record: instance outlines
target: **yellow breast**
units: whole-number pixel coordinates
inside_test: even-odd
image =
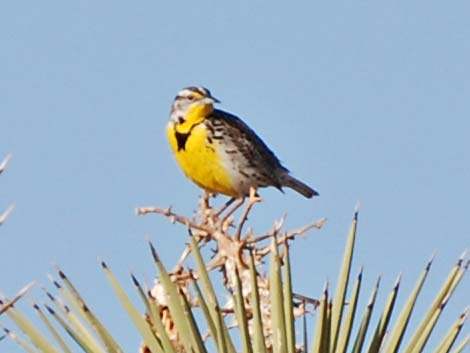
[[[167,134],[170,145],[175,155],[176,159],[186,176],[198,185],[210,192],[223,194],[234,197],[239,196],[233,185],[229,172],[224,165],[218,152],[220,147],[219,140],[213,140],[210,144],[207,138],[208,134],[208,130],[202,122],[183,134],[179,136],[175,129],[175,126],[170,122],[167,128]]]

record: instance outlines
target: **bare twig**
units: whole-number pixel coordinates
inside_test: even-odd
[[[319,229],[326,223],[326,218],[321,219],[301,228],[288,233],[278,239],[277,240],[277,244],[280,245],[284,243],[289,240],[294,239],[295,237],[303,235],[310,230],[314,228]],[[261,258],[267,255],[271,252],[271,247],[270,245],[256,251],[256,255]],[[259,237],[250,242],[257,242]]]
[[[285,235],[278,240],[278,244],[281,244],[288,240],[294,239],[296,236],[303,235],[312,229],[321,229],[326,222],[326,218],[321,218],[321,219],[303,227],[296,230],[290,232]]]
[[[189,255],[191,252],[191,246],[187,244],[181,255],[179,260],[174,268],[175,269],[181,268],[183,265],[186,259]]]
[[[192,251],[191,245],[187,244],[180,257],[175,267],[175,269],[182,268],[184,263],[189,255]],[[198,246],[202,241],[206,240],[206,243],[210,237],[211,236],[199,234],[192,234],[192,233],[191,229],[187,230],[189,231],[190,235],[194,237]]]
[[[251,239],[248,239],[248,235],[246,238],[248,246],[256,243],[270,238],[278,234],[284,223],[286,219],[286,214],[284,214],[280,221],[275,221],[274,227],[268,232],[260,236],[254,237],[253,237],[249,235]]]
[[[307,303],[313,305],[314,307],[315,308],[319,306],[320,302],[319,300],[301,295],[302,294],[292,293],[293,298],[298,300],[304,303]]]
[[[209,227],[195,222],[186,217],[178,215],[171,211],[171,208],[164,209],[157,207],[140,207],[136,209],[136,214],[140,216],[152,213],[160,214],[169,218],[173,223],[176,222],[180,223],[190,228],[197,229],[203,231],[207,233],[210,233],[214,230]]]
[[[290,232],[283,231],[285,216],[275,223],[269,232],[256,236],[251,229],[244,230],[248,223],[248,218],[255,204],[261,201],[253,187],[249,193],[248,203],[244,205],[245,198],[231,199],[219,210],[215,210],[210,203],[210,193],[205,193],[200,198],[199,207],[194,216],[190,218],[174,213],[171,208],[143,207],[135,209],[138,216],[150,213],[156,213],[169,218],[171,222],[185,225],[199,248],[215,245],[211,259],[205,266],[208,271],[220,270],[223,281],[223,285],[232,299],[233,293],[237,287],[237,281],[241,280],[245,309],[248,314],[252,309],[249,298],[252,292],[251,286],[246,282],[249,277],[249,271],[247,251],[251,251],[255,257],[256,277],[256,282],[260,290],[260,298],[264,307],[268,308],[270,294],[269,281],[263,272],[264,264],[263,258],[273,252],[273,247],[260,242],[274,237],[278,245],[286,244],[292,240],[314,228],[321,228],[326,220],[322,219]],[[185,265],[189,256],[193,251],[190,246],[186,245],[174,269],[171,273],[171,279],[180,286],[182,294],[186,296],[190,305],[197,305],[188,290],[189,282],[195,279],[195,274]],[[304,316],[313,311],[318,304],[316,300],[295,293],[294,298],[294,317]],[[224,316],[233,314],[234,306],[233,300],[229,301],[220,308]],[[163,321],[171,323],[165,325],[169,334],[174,335],[171,315],[165,319],[162,313]],[[271,321],[271,313],[269,309],[263,310],[263,320]],[[238,224],[234,224],[234,214],[241,208]],[[150,292],[158,292],[161,286],[158,282]],[[272,332],[268,329],[265,333],[266,337],[271,337]],[[236,321],[233,327],[239,327]],[[282,251],[288,251],[284,246]],[[283,260],[280,266],[284,266]]]

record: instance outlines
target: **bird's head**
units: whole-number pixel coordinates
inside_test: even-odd
[[[181,126],[186,125],[191,126],[201,121],[209,114],[213,111],[213,103],[219,103],[220,101],[213,97],[208,89],[203,87],[188,87],[179,91],[174,100],[171,111],[170,118],[170,123]]]

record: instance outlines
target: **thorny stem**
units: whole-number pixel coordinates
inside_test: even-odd
[[[171,207],[164,209],[157,207],[141,207],[136,209],[136,214],[140,216],[145,215],[150,213],[154,213],[163,215],[171,219],[172,222],[177,222],[182,224],[188,227],[200,230],[205,232],[209,234],[213,231],[211,228],[201,224],[195,222],[186,217],[178,215],[171,211]]]
[[[326,222],[326,218],[321,218],[321,219],[303,227],[288,233],[283,237],[280,238],[278,242],[281,243],[286,242],[284,241],[292,239],[297,236],[305,234],[305,233],[314,228],[319,229],[321,229]]]
[[[273,245],[267,246],[263,242],[275,237],[277,245],[282,245],[314,228],[320,229],[326,220],[322,219],[290,232],[282,232],[285,216],[275,223],[271,230],[258,236],[250,229],[243,234],[250,213],[255,204],[261,201],[255,189],[250,189],[248,203],[244,205],[245,198],[233,198],[228,201],[219,209],[215,210],[210,203],[211,194],[205,193],[201,197],[195,219],[176,214],[170,208],[142,207],[136,209],[136,215],[145,215],[149,213],[156,213],[164,216],[174,223],[183,224],[201,249],[209,245],[215,248],[210,260],[205,266],[208,271],[220,270],[223,281],[223,286],[232,299],[238,282],[246,280],[250,272],[247,252],[251,251],[254,256],[256,282],[261,291],[260,300],[263,304],[263,319],[269,320],[271,313],[269,304],[269,280],[263,270],[264,264],[263,259],[273,251]],[[179,288],[181,292],[192,306],[197,304],[191,292],[190,285],[197,275],[187,264],[187,260],[192,251],[190,246],[186,245],[171,275],[171,279]],[[307,305],[316,307],[319,301],[294,293],[294,307],[293,316],[298,317],[305,316],[309,312]],[[154,299],[157,303],[166,303],[167,299],[163,293],[161,284],[158,280],[151,292]],[[252,293],[250,287],[242,285],[242,292],[246,312],[249,313],[252,308],[250,300]],[[174,324],[170,315],[161,314],[170,337],[175,337]],[[233,301],[228,300],[225,305],[218,306],[224,316],[234,314]],[[235,226],[233,234],[229,227],[233,225],[234,213],[243,206],[239,221]],[[268,330],[263,333],[270,339],[272,332]],[[180,344],[177,338],[172,339],[176,345]]]
[[[294,293],[292,293],[293,298],[301,301],[301,302],[310,304],[314,306],[314,308],[318,307],[320,305],[320,301],[316,299],[304,296],[300,294]]]
[[[191,252],[191,245],[187,244],[180,257],[175,268],[176,269],[182,268],[185,261]],[[202,240],[206,239],[206,243],[208,239],[207,235],[197,234],[192,234],[192,233],[191,229],[188,229],[189,234],[195,238],[197,246],[198,244],[198,247]]]
[[[298,236],[302,235],[314,228],[319,229],[326,223],[326,219],[323,218],[310,224],[306,226],[293,231],[286,234],[278,239],[277,240],[277,244],[280,245],[284,243],[289,240],[293,239]],[[256,255],[262,258],[267,255],[271,252],[271,246],[267,246],[256,252]],[[256,238],[246,243],[254,243],[265,239],[258,240],[260,239]]]
[[[231,250],[227,252],[232,254],[237,253],[238,261],[239,264],[244,249],[251,248],[257,243],[270,238],[275,235],[278,234],[285,220],[285,216],[277,223],[271,231],[265,234],[254,238],[248,234],[241,242],[240,238],[243,227],[253,206],[262,200],[256,194],[256,189],[250,189],[250,197],[247,206],[241,218],[233,239],[227,235],[222,237],[218,230],[208,225],[205,219],[202,223],[197,223],[189,218],[179,215],[171,211],[171,207],[164,209],[157,207],[141,207],[136,209],[136,215],[145,215],[149,213],[153,213],[160,214],[169,218],[173,222],[177,222],[188,227],[189,230],[194,229],[201,231],[206,234],[198,234],[196,239],[198,243],[204,238],[208,237],[214,239],[217,243],[219,248],[217,252]],[[278,245],[304,234],[314,228],[319,229],[326,223],[326,219],[323,218],[310,224],[286,234],[277,240]],[[220,223],[224,229],[224,224],[227,220],[244,202],[244,197],[237,200],[237,203],[228,212]],[[177,264],[176,268],[180,268],[191,252],[190,248],[188,245],[184,250]],[[270,253],[270,246],[266,246],[255,251],[257,259],[261,259]],[[224,261],[222,256],[216,256],[209,267],[214,268],[223,265]],[[207,205],[206,202],[211,194],[205,194],[201,203],[202,208]],[[210,216],[206,213],[206,217]],[[211,210],[210,205],[208,210]]]
[[[273,229],[266,233],[260,236],[256,237],[254,237],[250,234],[248,234],[245,238],[247,242],[247,244],[252,245],[253,245],[258,242],[268,239],[277,235],[281,229],[284,223],[286,218],[286,214],[284,214],[280,221],[275,221],[275,223]]]
[[[321,219],[303,227],[288,233],[282,237],[277,240],[279,245],[283,243],[287,240],[293,239],[297,236],[302,235],[310,230],[314,228],[321,229],[326,222],[326,218],[321,218]],[[256,237],[253,239],[247,240],[247,244],[250,245],[270,238],[274,236],[278,232],[280,227],[275,227],[274,229],[267,233],[261,236]],[[282,220],[282,224],[283,222],[285,220]]]

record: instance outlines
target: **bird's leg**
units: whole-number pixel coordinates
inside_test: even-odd
[[[206,190],[205,189],[201,199],[201,205],[203,209],[207,209],[206,210],[211,208],[210,205],[209,200],[212,195],[209,191]]]
[[[251,187],[250,190],[250,194],[249,196],[248,203],[242,216],[240,220],[239,224],[235,233],[235,238],[236,240],[240,240],[240,238],[244,223],[245,223],[248,218],[248,215],[254,205],[255,204],[261,201],[261,199],[256,192],[255,188]]]
[[[229,200],[230,203],[232,203],[235,201],[236,201],[235,205],[230,209],[227,212],[227,213],[222,220],[221,222],[222,226],[232,214],[242,206],[245,200],[245,197],[235,199],[234,197],[232,200]],[[226,208],[229,206],[225,207]]]
[[[237,198],[231,197],[215,214],[216,217],[218,217],[233,203],[236,199]]]

